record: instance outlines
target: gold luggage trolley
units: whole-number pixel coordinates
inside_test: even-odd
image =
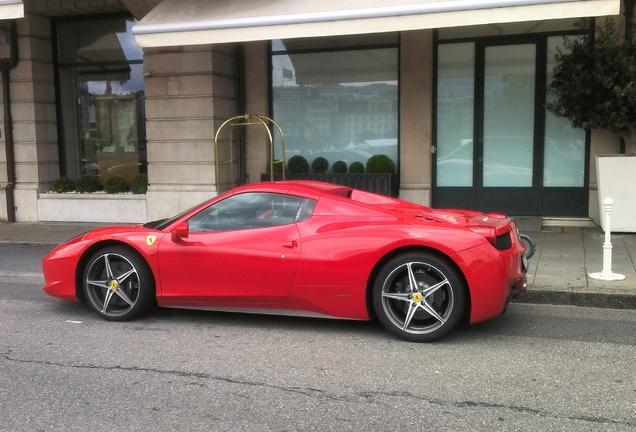
[[[217,192],[221,194],[221,182],[220,167],[229,165],[230,173],[230,181],[224,184],[229,184],[228,190],[236,187],[238,183],[235,177],[235,165],[237,161],[234,159],[235,147],[234,143],[235,139],[235,131],[237,128],[251,125],[260,125],[266,128],[269,144],[269,172],[271,181],[275,180],[275,165],[281,164],[282,181],[285,179],[285,140],[283,132],[280,126],[272,119],[263,115],[243,114],[245,115],[235,116],[225,121],[218,129],[215,135],[214,141],[215,163],[215,175]],[[226,127],[230,127],[230,132],[229,139],[226,141],[229,147],[229,154],[228,158],[224,160],[220,160],[220,153],[219,148],[221,132]],[[282,159],[275,159],[274,134],[274,130],[278,132],[281,138],[282,155]]]

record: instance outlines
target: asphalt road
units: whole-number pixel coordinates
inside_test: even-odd
[[[81,431],[114,430],[138,431],[201,430],[226,431],[490,431],[494,430],[535,431],[636,431],[636,311],[512,304],[506,315],[486,323],[463,328],[436,344],[411,344],[394,339],[375,323],[231,314],[163,309],[135,322],[123,323],[104,322],[83,305],[46,297],[31,262],[45,251],[0,248],[0,431]],[[5,268],[10,260],[14,269]]]

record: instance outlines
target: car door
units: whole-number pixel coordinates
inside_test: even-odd
[[[164,236],[158,250],[161,284],[161,301],[177,305],[234,304],[265,304],[280,303],[288,296],[296,270],[301,244],[295,220],[303,199],[282,194],[264,193],[245,193],[231,196],[205,209],[189,219],[189,233],[187,237],[174,240],[169,236]]]

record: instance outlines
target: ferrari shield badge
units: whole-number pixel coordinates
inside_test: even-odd
[[[148,246],[152,246],[154,243],[156,239],[156,236],[152,235],[148,235],[146,239],[146,242]]]

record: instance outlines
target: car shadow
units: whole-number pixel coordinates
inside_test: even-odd
[[[473,337],[478,336],[490,337],[494,336],[538,338],[545,339],[603,343],[612,343],[626,345],[636,345],[636,333],[632,331],[633,327],[633,311],[623,310],[612,310],[571,306],[538,305],[530,304],[512,304],[507,313],[490,320],[461,328],[457,336]]]
[[[156,308],[153,312],[137,321],[150,322],[164,322],[168,321],[179,324],[193,323],[199,325],[212,325],[216,327],[241,328],[248,330],[252,328],[263,328],[296,332],[358,333],[368,336],[378,333],[382,336],[383,330],[382,326],[375,320],[369,321],[345,320],[261,314],[180,309],[172,308]]]
[[[236,330],[248,332],[255,329],[263,329],[308,335],[332,335],[337,336],[350,335],[367,340],[390,341],[403,342],[387,332],[377,320],[361,321],[242,313],[165,308],[156,308],[147,315],[133,321],[122,323],[111,323],[100,318],[87,305],[50,299],[49,311],[70,321],[76,320],[94,325],[107,324],[132,326],[141,331],[174,326],[190,325],[201,328]],[[434,344],[454,345],[475,344],[503,338],[533,338],[636,345],[636,333],[629,331],[634,321],[617,319],[616,313],[612,314],[612,319],[604,318],[597,309],[591,309],[597,316],[587,317],[585,313],[576,315],[559,314],[559,306],[518,305],[512,304],[509,312],[487,321],[471,325],[464,323]],[[562,306],[564,312],[568,312],[568,307]],[[621,311],[628,315],[630,311]]]

